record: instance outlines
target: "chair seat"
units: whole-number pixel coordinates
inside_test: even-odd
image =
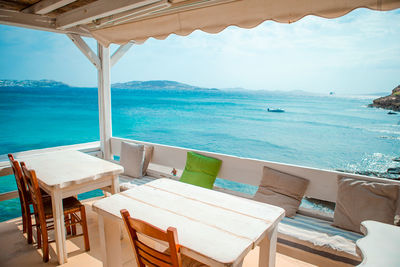
[[[78,212],[83,204],[78,200],[74,197],[69,197],[64,199],[63,200],[63,205],[64,213],[67,213]],[[44,198],[43,200],[44,210],[46,218],[52,218],[53,216],[52,207],[52,203],[51,198]]]
[[[47,198],[51,199],[51,196],[47,194],[44,190],[40,189],[41,193],[43,199]],[[29,205],[33,203],[32,202],[31,196],[29,192],[27,192],[26,197],[27,201]]]

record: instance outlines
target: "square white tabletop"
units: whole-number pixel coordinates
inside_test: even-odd
[[[72,150],[70,151],[64,151],[50,152],[41,154],[18,157],[17,160],[25,163],[29,169],[35,170],[37,176],[40,181],[48,186],[63,188],[75,184],[80,184],[103,177],[107,175],[116,175],[123,172],[123,167],[117,164],[77,151]]]
[[[146,221],[164,230],[170,226],[177,227],[179,243],[182,247],[182,253],[191,252],[208,257],[220,265],[231,266],[242,260],[246,254],[265,238],[271,228],[275,228],[284,215],[284,210],[278,207],[191,185],[169,179],[159,179],[151,182],[98,201],[93,204],[93,209],[101,215],[121,218],[120,209],[127,209],[133,217]]]

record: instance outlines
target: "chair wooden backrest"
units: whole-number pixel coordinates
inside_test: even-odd
[[[26,185],[24,181],[22,171],[19,162],[15,160],[12,154],[8,154],[8,157],[14,174],[18,190],[19,198],[20,196],[21,205],[25,205],[25,204],[28,200],[28,193]]]
[[[124,209],[120,211],[130,238],[131,243],[134,250],[137,264],[141,267],[150,266],[156,266],[165,267],[170,266],[177,267],[181,267],[180,245],[178,243],[177,230],[173,227],[169,227],[166,232],[144,221],[132,218],[127,210]],[[139,240],[137,233],[141,233],[149,237],[167,242],[169,246],[169,253],[161,252],[150,247]]]
[[[27,184],[28,190],[30,194],[35,215],[37,221],[38,219],[42,230],[43,238],[47,241],[46,221],[41,191],[38,182],[36,174],[34,170],[29,170],[23,161],[22,163],[21,161],[21,166],[24,179],[25,183]]]

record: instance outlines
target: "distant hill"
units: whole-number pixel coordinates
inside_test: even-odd
[[[368,106],[372,107],[375,107],[393,110],[396,111],[400,111],[400,85],[393,89],[391,95],[390,95],[373,100],[373,103]]]
[[[52,80],[48,80],[44,79],[42,80],[0,80],[0,87],[18,87],[41,88],[46,87],[44,88],[57,87],[70,87],[70,86],[64,83]]]
[[[215,88],[205,88],[186,84],[174,81],[162,80],[154,80],[152,81],[133,81],[122,83],[115,83],[111,85],[112,88],[121,89],[144,90],[219,90]],[[64,83],[52,80],[45,80],[47,79],[39,80],[11,80],[5,79],[0,81],[0,88],[2,87],[41,88],[64,88],[62,87],[68,88],[73,86]]]
[[[154,80],[152,81],[133,81],[122,83],[116,83],[111,85],[112,88],[122,89],[126,89],[155,90],[219,90],[215,88],[206,88],[194,86],[174,81],[162,80]]]

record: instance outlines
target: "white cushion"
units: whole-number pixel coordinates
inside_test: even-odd
[[[143,171],[142,171],[144,159],[144,145],[140,144],[132,143],[122,142],[121,146],[120,163],[124,168],[124,174],[132,177],[137,178],[142,177]]]
[[[358,260],[359,258],[356,252],[356,247],[355,242],[363,236],[357,233],[345,230],[332,226],[330,221],[326,221],[297,214],[292,218],[285,217],[279,224],[278,231],[278,237],[280,238],[298,243],[320,251],[324,251],[334,255],[338,255]]]

